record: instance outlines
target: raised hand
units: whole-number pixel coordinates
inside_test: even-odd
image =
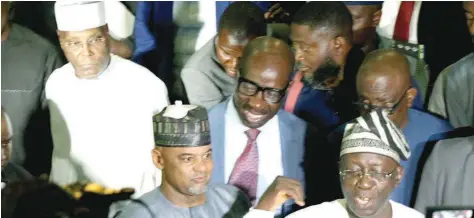
[[[270,211],[274,211],[282,205],[286,200],[294,199],[296,203],[300,206],[305,206],[303,189],[301,184],[299,181],[286,177],[278,176],[269,187],[265,192],[261,198],[255,209]]]

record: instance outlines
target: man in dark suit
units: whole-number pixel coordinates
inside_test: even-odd
[[[443,140],[438,142],[424,166],[421,180],[415,205],[415,209],[423,213],[426,213],[426,207],[433,206],[469,206],[474,205],[474,187],[472,187],[474,175],[474,134],[468,137]]]
[[[230,183],[242,189],[254,204],[256,203],[275,178],[282,175],[286,176],[304,183],[304,176],[302,166],[307,126],[305,122],[280,108],[280,103],[289,83],[289,77],[294,65],[293,53],[287,44],[281,40],[270,37],[260,37],[251,41],[245,49],[238,70],[238,83],[235,93],[230,99],[215,106],[209,112],[209,118],[211,129],[211,139],[213,143],[213,157],[215,165],[220,167],[214,167],[211,183]],[[283,215],[291,212],[291,201],[276,212]]]

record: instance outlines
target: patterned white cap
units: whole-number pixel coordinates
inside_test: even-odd
[[[390,157],[398,163],[402,160],[407,160],[410,155],[410,149],[401,130],[388,118],[388,112],[380,110],[376,110],[357,118],[352,122],[346,125],[341,147],[340,156],[351,153],[359,153],[363,152],[379,154]]]
[[[86,1],[64,0],[60,0],[55,3],[55,13],[57,25],[58,30],[63,31],[81,31],[102,26],[106,24],[106,20],[104,2],[102,1]]]

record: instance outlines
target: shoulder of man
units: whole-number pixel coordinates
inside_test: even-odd
[[[23,26],[19,24],[13,23],[12,26],[12,31],[18,33],[20,38],[21,38],[24,43],[28,43],[34,50],[31,51],[34,52],[44,52],[46,56],[48,53],[53,52],[57,53],[58,49],[49,41],[43,37],[28,28]]]
[[[287,124],[297,127],[299,127],[304,128],[301,130],[305,130],[308,124],[303,120],[295,115],[286,111],[283,109],[279,109],[277,115],[279,119]]]
[[[157,217],[157,214],[153,213],[159,209],[155,208],[160,205],[160,204],[158,196],[159,188],[157,188],[141,196],[140,198],[132,200],[119,214],[117,217],[120,218],[153,218]]]
[[[65,83],[66,80],[75,76],[73,67],[71,63],[68,63],[54,70],[48,77],[45,88],[47,96],[48,94],[48,90],[51,91],[55,89],[59,86],[59,87],[63,86],[67,86],[67,83]]]
[[[205,74],[211,74],[214,72],[210,72],[214,69],[219,68],[219,66],[217,62],[211,57],[215,56],[214,43],[215,37],[213,37],[210,41],[206,43],[203,47],[198,50],[192,55],[183,68],[183,70],[186,69],[193,69],[197,71],[201,72]]]
[[[326,202],[317,205],[313,205],[297,211],[287,216],[287,218],[311,217],[347,217],[347,213],[345,209],[339,202],[339,200],[334,200],[336,201]]]
[[[225,184],[213,184],[208,187],[208,195],[216,196],[220,202],[227,202],[230,204],[231,208],[230,209],[235,211],[239,211],[244,213],[248,211],[248,210],[251,206],[251,204],[247,196],[241,191],[236,187],[231,185]]]
[[[433,151],[433,155],[437,155],[435,156],[448,160],[454,161],[456,160],[451,160],[452,157],[458,157],[457,160],[459,160],[463,161],[464,157],[472,153],[474,153],[474,135],[471,136],[459,138],[455,138],[442,140],[438,142],[437,143]]]
[[[474,52],[473,52],[448,67],[449,68],[449,72],[446,76],[447,83],[447,87],[445,88],[454,89],[458,89],[459,84],[465,82],[467,78],[471,78],[467,75],[470,75],[472,71],[471,71],[474,67]]]
[[[427,112],[421,111],[416,109],[410,108],[409,110],[410,118],[412,117],[416,119],[421,119],[420,125],[421,124],[426,124],[427,120],[431,124],[427,126],[433,129],[437,129],[443,131],[449,131],[453,129],[452,125],[446,120],[441,119]]]
[[[133,80],[135,79],[146,82],[143,84],[139,84],[141,85],[148,84],[160,87],[166,87],[163,81],[154,74],[148,69],[147,68],[132,61],[113,54],[111,54],[111,61],[115,61],[115,64],[118,66],[115,68],[122,70],[130,75],[129,79]]]

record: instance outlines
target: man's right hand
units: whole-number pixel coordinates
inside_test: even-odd
[[[289,178],[281,176],[278,176],[269,187],[265,192],[256,206],[255,209],[270,211],[274,212],[278,208],[287,200],[294,199],[297,205],[301,206],[305,206],[303,189],[301,184],[299,181]]]

